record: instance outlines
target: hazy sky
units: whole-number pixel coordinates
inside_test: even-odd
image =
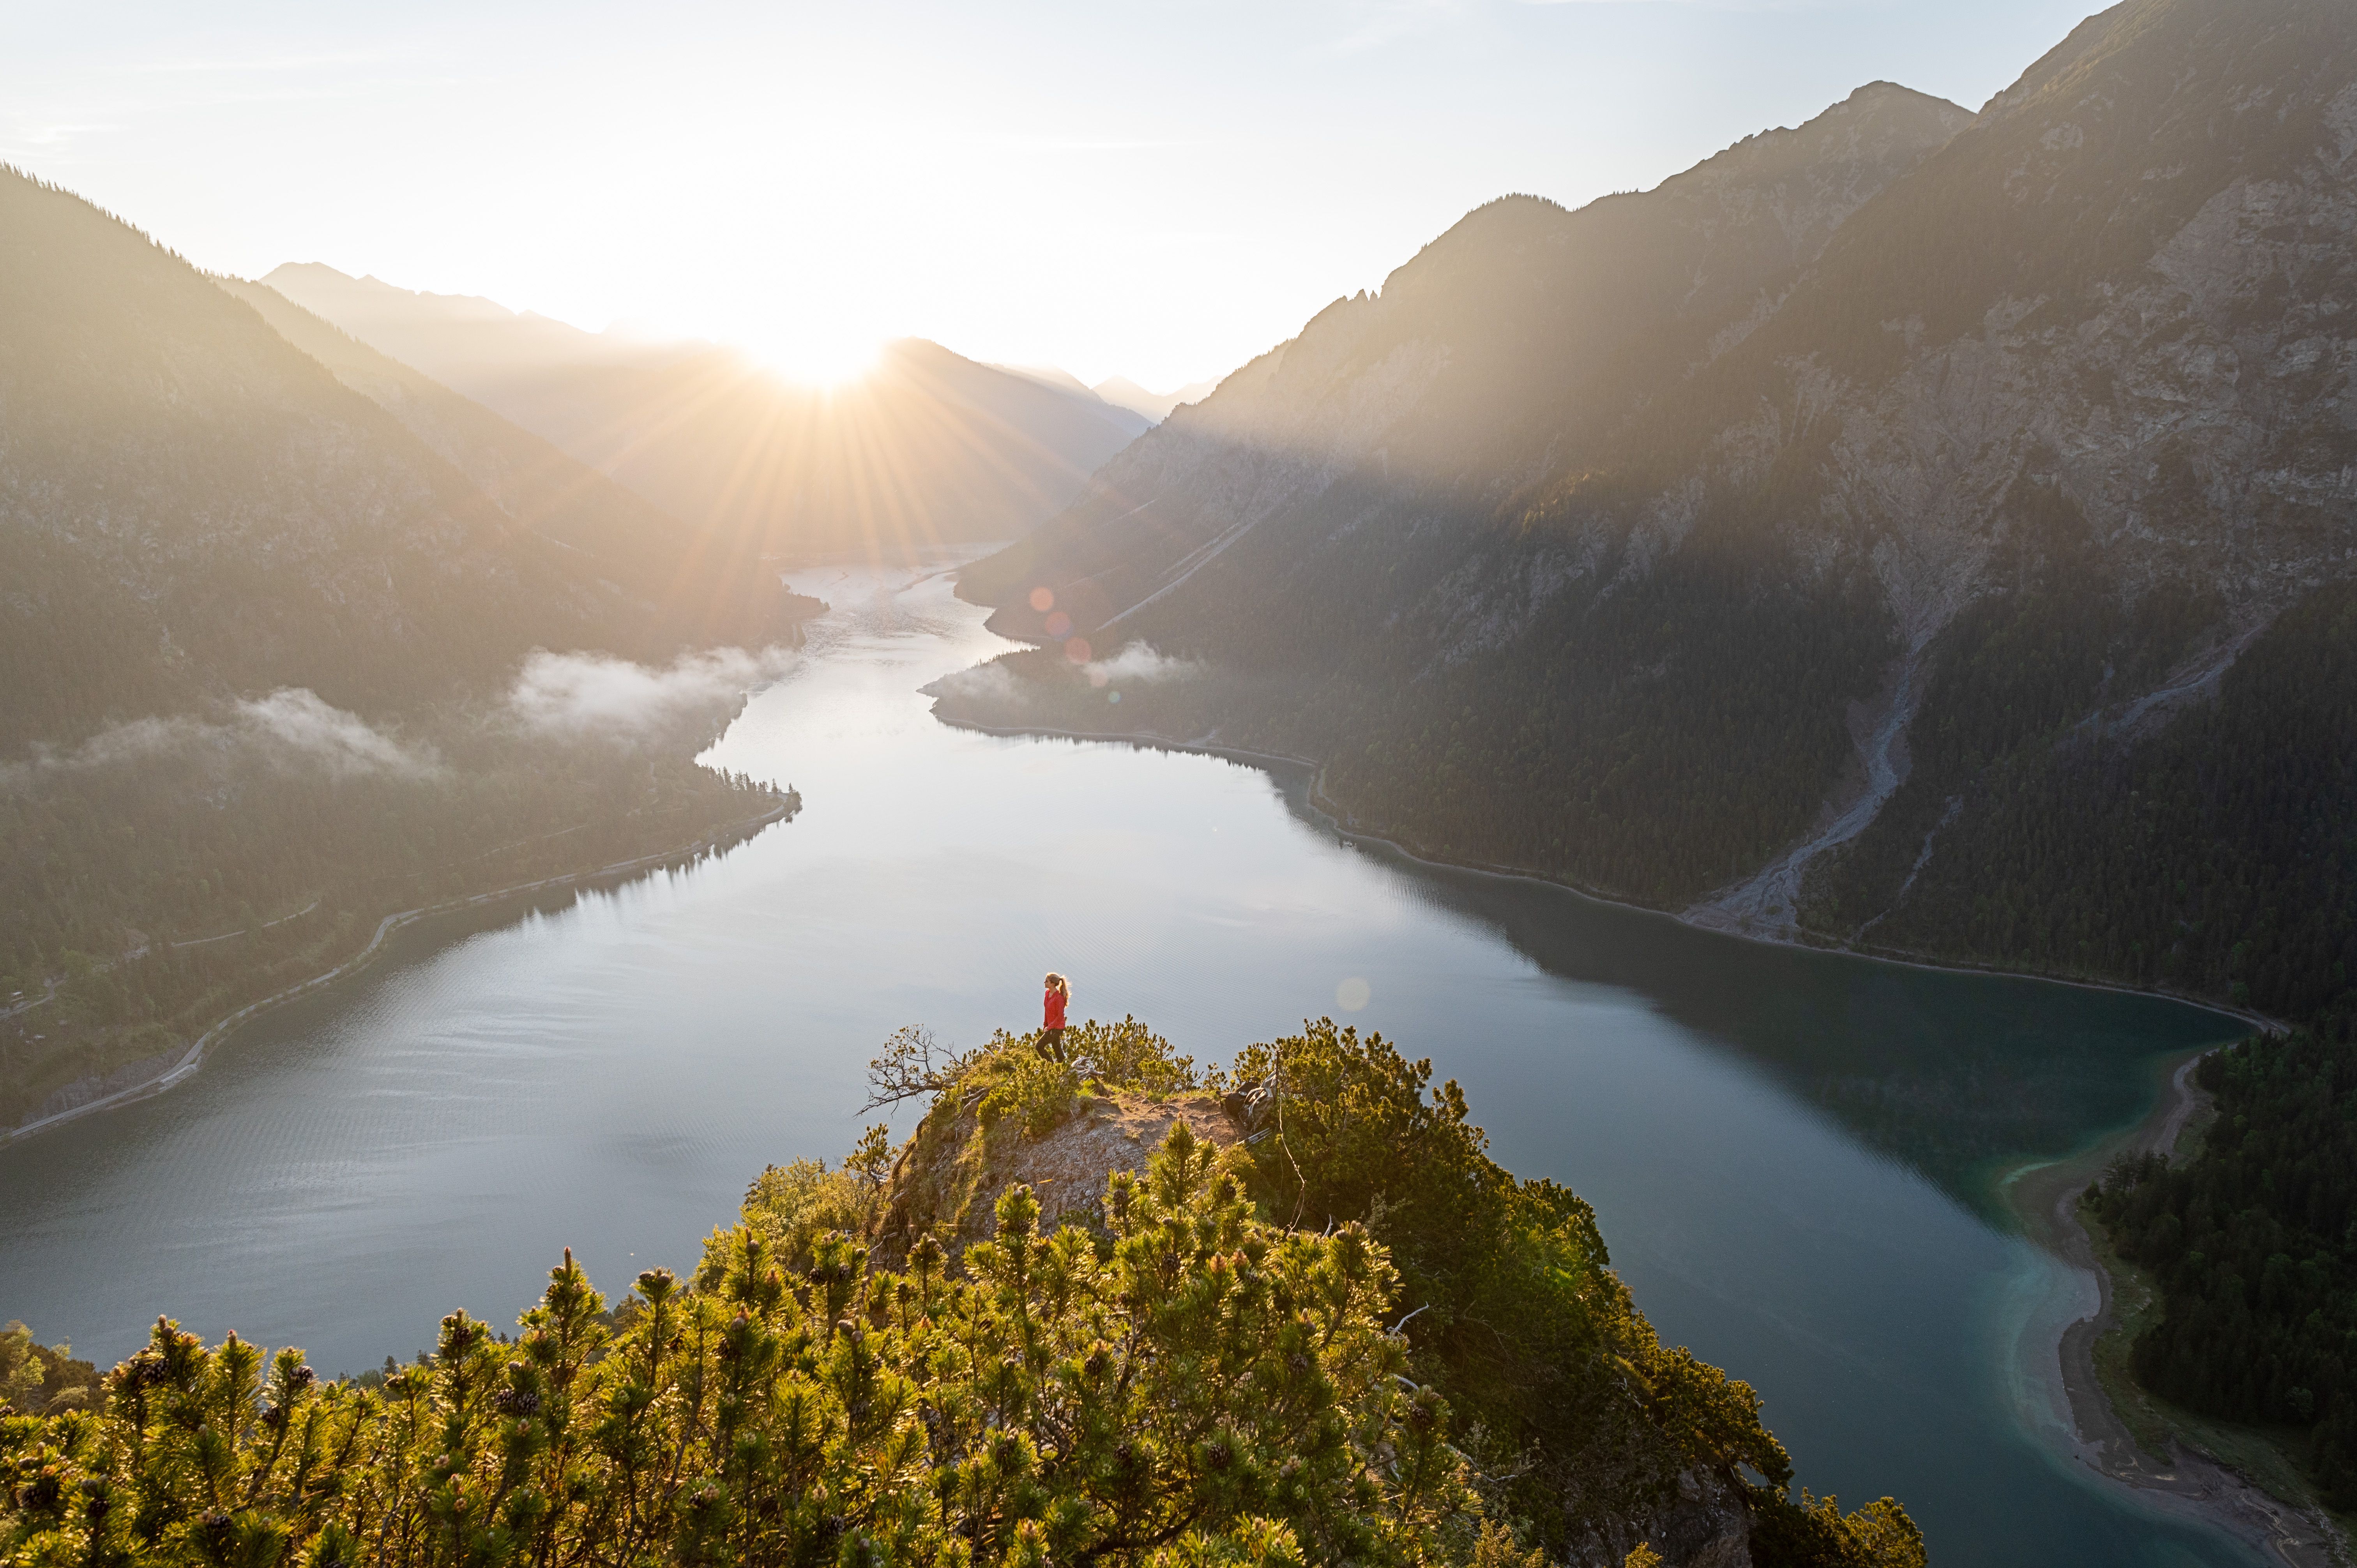
[[[1372,286],[1475,204],[1516,190],[1577,205],[1616,189],[1648,188],[1749,133],[1808,118],[1865,81],[1887,78],[1976,108],[2078,22],[2091,0],[1212,0],[1083,4],[837,0],[826,5],[687,3],[74,4],[16,0],[0,7],[0,157],[91,198],[207,268],[251,275],[301,259],[432,291],[477,294],[595,328],[619,320],[747,344],[786,369],[837,370],[881,338],[916,333],[982,360],[1062,365],[1092,381],[1120,372],[1157,389],[1221,373],[1287,337],[1334,296]]]

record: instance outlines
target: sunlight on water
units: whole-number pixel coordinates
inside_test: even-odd
[[[981,736],[935,724],[919,686],[1004,648],[945,583],[845,571],[796,580],[835,607],[784,678],[757,697],[707,760],[799,787],[804,811],[723,857],[611,888],[449,919],[402,934],[392,958],[350,983],[268,1014],[175,1093],[0,1151],[0,1310],[105,1361],[128,1352],[158,1306],[204,1333],[305,1345],[326,1369],[413,1354],[453,1306],[507,1321],[567,1244],[611,1287],[653,1262],[683,1266],[765,1163],[842,1152],[855,1136],[865,1059],[893,1027],[917,1022],[962,1045],[1032,1024],[1043,972],[1072,975],[1075,1016],[1137,1015],[1207,1061],[1340,1007],[1460,1080],[1508,1167],[1566,1181],[1596,1205],[1616,1263],[1663,1334],[1757,1385],[1806,1483],[1855,1503],[1895,1493],[1928,1530],[1939,1563],[2077,1565],[2247,1562],[2212,1536],[2149,1518],[2035,1441],[2018,1412],[2053,1407],[2013,1350],[2072,1279],[2004,1230],[1986,1179],[2007,1156],[2061,1152],[2142,1111],[2153,1057],[2231,1035],[2217,1016],[2153,1000],[1885,966],[1739,943],[1529,883],[1418,866],[1380,845],[1347,843],[1303,805],[1304,783],[1214,759],[1112,746]]]

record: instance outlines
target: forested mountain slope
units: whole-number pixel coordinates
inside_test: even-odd
[[[1889,88],[1868,89],[1801,130],[1757,137],[1653,191],[1566,213],[1524,199],[1481,209],[1363,300],[1344,301],[1115,460],[1082,503],[966,579],[1011,629],[1043,631],[1035,589],[1102,650],[1142,639],[1168,656],[1118,709],[1078,682],[970,683],[944,709],[979,719],[1138,726],[1318,757],[1337,807],[1434,851],[1522,865],[1747,929],[2148,980],[2292,1007],[2344,983],[2352,940],[2350,734],[2315,725],[2348,703],[2342,583],[2357,569],[2357,10],[2324,0],[2131,0],[2090,20],[1974,119]],[[2138,849],[2165,830],[2205,847],[2168,857]]]
[[[97,728],[219,693],[300,683],[339,707],[378,704],[497,667],[536,644],[572,648],[609,639],[628,627],[624,595],[567,560],[563,549],[520,528],[373,403],[351,392],[192,268],[78,199],[12,173],[0,174],[0,572],[10,586],[0,625],[0,658],[13,676],[0,690],[0,748],[79,742]]]
[[[740,539],[708,527],[691,528],[636,494],[484,407],[372,349],[259,283],[221,278],[220,285],[253,307],[282,337],[328,369],[341,383],[380,405],[524,527],[593,559],[596,570],[647,602],[659,631],[701,641],[763,641],[815,607],[791,595]]]
[[[726,825],[783,809],[780,797],[694,767],[691,757],[766,661],[745,652],[692,657],[658,682],[627,660],[670,660],[704,631],[701,603],[661,603],[679,581],[630,582],[621,563],[533,532],[404,427],[188,264],[72,195],[0,170],[0,1130],[156,1068],[221,1012],[359,948],[383,914],[441,897],[686,845]],[[653,522],[610,510],[608,543],[660,537]],[[643,698],[621,725],[590,723],[614,691]],[[791,639],[790,600],[775,595],[759,621]]]
[[[1078,496],[1092,472],[1148,426],[1146,418],[1087,392],[968,360],[931,343],[910,338],[888,346],[868,373],[832,392],[789,385],[733,351],[705,344],[636,344],[591,334],[481,300],[418,294],[310,263],[280,266],[263,282],[385,354],[475,399],[698,527],[717,530],[747,551],[800,557],[877,551],[902,556],[951,542],[1003,539],[1027,531]]]

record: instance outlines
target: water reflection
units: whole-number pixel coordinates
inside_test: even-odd
[[[2237,1020],[2160,999],[2028,981],[1867,962],[1845,955],[1773,948],[1597,903],[1533,881],[1422,865],[1383,844],[1369,850],[1422,886],[1434,906],[1489,927],[1549,973],[1641,992],[1669,1018],[1761,1064],[1867,1143],[1919,1171],[1988,1219],[2006,1222],[1988,1176],[2026,1156],[2058,1156],[2144,1113],[2152,1091],[2144,1068],[2154,1057],[2239,1037]],[[1286,779],[1287,806],[1305,818],[1323,822],[1308,804],[1306,780]]]

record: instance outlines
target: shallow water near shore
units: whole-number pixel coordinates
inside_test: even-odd
[[[606,889],[419,924],[364,974],[257,1019],[174,1092],[0,1150],[0,1310],[106,1364],[135,1348],[158,1309],[205,1334],[305,1345],[326,1372],[414,1355],[454,1306],[507,1323],[568,1244],[610,1292],[652,1262],[685,1268],[764,1163],[841,1153],[856,1135],[864,1063],[890,1029],[917,1022],[962,1045],[1031,1023],[1043,970],[1074,975],[1076,1016],[1136,1015],[1206,1062],[1324,1015],[1383,1032],[1462,1083],[1503,1165],[1564,1181],[1595,1204],[1616,1264],[1662,1335],[1755,1384],[1805,1484],[1855,1505],[1889,1492],[1910,1507],[1942,1564],[2242,1564],[2257,1559],[2216,1533],[2161,1518],[2083,1472],[2037,1434],[2037,1381],[2019,1366],[2023,1327],[2072,1287],[2069,1273],[2012,1232],[1994,1174],[2027,1156],[2062,1155],[2146,1112],[2156,1058],[2238,1035],[2234,1020],[2155,998],[1889,965],[1743,942],[1528,881],[1422,865],[1383,845],[1346,841],[1306,804],[1307,779],[1130,746],[979,736],[937,724],[920,686],[1005,648],[938,576],[848,568],[793,579],[834,605],[788,676],[755,699],[707,760],[800,788],[804,811],[721,857]]]

